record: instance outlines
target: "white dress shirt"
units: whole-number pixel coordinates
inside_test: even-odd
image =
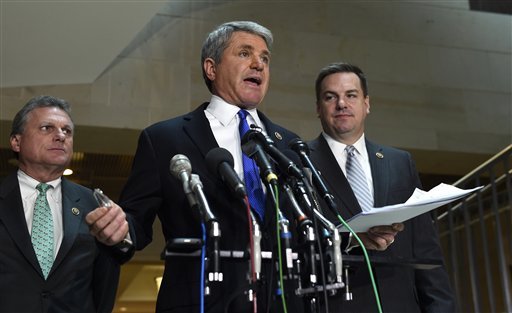
[[[61,178],[45,183],[54,187],[47,190],[47,199],[51,209],[53,219],[54,231],[54,258],[55,258],[62,242],[63,236],[62,200]],[[21,170],[18,170],[17,174],[18,178],[26,222],[29,234],[31,234],[32,229],[33,215],[35,203],[38,193],[36,187],[40,182],[29,176]]]
[[[218,96],[213,95],[208,106],[205,111],[205,114],[209,122],[212,132],[219,146],[229,151],[232,155],[234,159],[234,169],[242,181],[244,181],[241,144],[241,140],[239,132],[239,125],[240,119],[237,114],[240,109],[239,107],[228,103]],[[250,109],[247,118],[248,125],[254,124],[262,129],[265,134],[265,129],[257,113],[257,109]]]
[[[362,167],[366,177],[366,181],[372,198],[374,193],[373,185],[373,181],[369,159],[365,143],[365,138],[364,134],[351,146],[354,146],[356,150],[356,156]],[[346,169],[347,153],[345,149],[347,145],[335,140],[324,132],[322,134],[326,140],[337,161],[345,176],[346,176]]]

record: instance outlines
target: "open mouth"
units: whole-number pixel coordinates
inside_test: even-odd
[[[261,85],[262,81],[262,79],[258,77],[249,77],[245,79],[244,80],[244,81],[249,82],[258,86]]]

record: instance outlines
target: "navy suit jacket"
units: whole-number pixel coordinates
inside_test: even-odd
[[[455,300],[444,267],[428,270],[415,270],[409,267],[391,266],[373,267],[384,312],[455,312]],[[374,191],[374,207],[378,207],[405,202],[412,194],[416,187],[421,188],[421,183],[413,160],[408,152],[366,141],[366,145],[372,174]],[[384,251],[369,251],[369,256],[379,256],[409,260],[434,260],[444,263],[437,232],[429,212],[405,222],[405,229],[396,236],[394,243]],[[324,178],[329,189],[333,195],[341,215],[345,220],[362,211],[353,192],[324,137],[321,135],[309,143],[311,159]],[[331,298],[329,304],[331,312],[377,312],[377,307],[366,266],[354,267],[350,277],[350,285],[353,295],[353,301],[342,301],[340,297]],[[336,217],[325,210],[330,219],[335,223],[339,222]]]
[[[205,163],[205,156],[210,150],[219,146],[214,136],[204,112],[209,103],[204,103],[195,110],[185,115],[157,123],[143,130],[140,136],[131,174],[121,194],[120,203],[128,215],[131,231],[137,249],[142,249],[152,241],[152,224],[158,214],[166,241],[178,238],[202,238],[201,227],[201,220],[197,211],[191,208],[184,193],[182,183],[169,172],[170,159],[177,154],[183,154],[189,158],[192,166],[192,172],[199,175],[206,198],[213,213],[218,219],[221,230],[220,250],[230,250],[246,251],[249,243],[247,214],[242,200],[236,197],[221,180],[219,175],[210,172]],[[157,312],[193,312],[198,310],[199,305],[200,267],[199,258],[167,257],[163,279],[157,302]],[[212,294],[206,297],[205,309],[209,312],[243,312],[248,311],[247,295],[243,294],[248,284],[248,261],[223,258],[221,262],[221,269],[225,279],[221,284],[213,283],[210,287]],[[268,134],[278,148],[285,149],[288,142],[297,135],[273,123],[260,112],[258,112]],[[271,251],[275,246],[275,214],[267,209],[263,225],[262,251]],[[275,289],[270,296],[266,292],[268,287],[262,287],[259,292],[259,309],[264,310],[268,306],[281,303],[274,300]],[[274,267],[263,263],[264,281],[275,283],[276,274],[270,272]],[[300,308],[294,307],[294,301],[290,299],[289,306],[293,312],[301,312]],[[290,216],[285,210],[285,215]]]
[[[60,312],[64,313],[75,312],[111,312],[114,304],[120,269],[119,262],[112,257],[108,248],[98,243],[90,233],[84,216],[97,206],[91,190],[62,178],[62,208],[64,233],[63,240],[47,280],[43,276],[32,245],[24,214],[17,174],[13,173],[4,179],[0,185],[0,312]]]

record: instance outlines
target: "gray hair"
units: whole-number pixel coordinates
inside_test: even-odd
[[[70,115],[71,109],[69,103],[62,99],[57,98],[52,96],[43,95],[41,96],[35,97],[29,100],[23,107],[15,116],[12,123],[11,133],[10,135],[11,137],[17,134],[22,134],[26,123],[28,118],[28,114],[35,109],[45,107],[56,107],[66,112],[72,122],[71,113]]]
[[[203,66],[204,62],[207,58],[213,59],[215,63],[220,63],[222,55],[229,44],[231,37],[234,32],[246,32],[260,36],[265,42],[269,51],[271,51],[273,40],[273,36],[270,30],[254,22],[248,21],[231,21],[223,24],[217,27],[208,35],[203,44],[201,54],[201,65],[204,80],[210,92],[212,92],[212,83],[207,76]]]

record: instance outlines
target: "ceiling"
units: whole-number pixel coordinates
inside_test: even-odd
[[[76,84],[93,82],[123,50],[164,4],[162,1],[85,1],[81,0],[51,1],[2,1],[0,7],[0,87],[30,86],[60,84]],[[79,58],[83,62],[75,62]]]

